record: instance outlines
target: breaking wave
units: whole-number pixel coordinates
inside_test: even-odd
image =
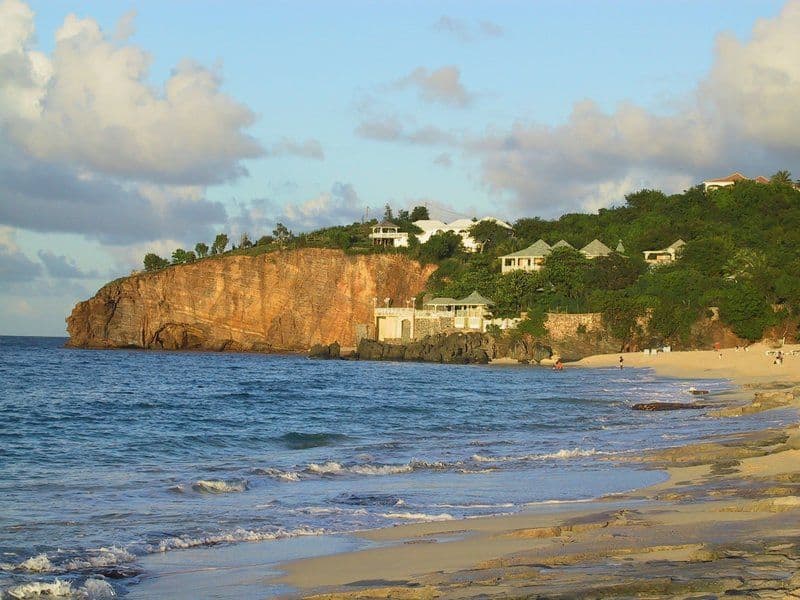
[[[238,528],[231,531],[205,536],[177,536],[163,539],[151,544],[144,545],[144,550],[148,553],[160,553],[177,550],[230,543],[247,542],[255,542],[304,536],[315,536],[327,533],[324,529],[304,527],[292,530],[286,530],[282,529],[270,531],[249,530],[242,528]]]
[[[565,459],[605,455],[608,455],[612,453],[592,449],[584,450],[577,448],[572,449],[562,449],[554,453],[538,454],[531,454],[512,456],[488,456],[479,454],[475,454],[471,457],[473,461],[481,463],[517,462],[556,459]]]
[[[388,519],[398,519],[425,522],[434,522],[455,520],[454,518],[450,513],[433,514],[406,512],[392,512],[388,513],[382,513],[381,516]]]
[[[87,579],[82,586],[74,586],[70,582],[57,579],[49,582],[30,582],[11,587],[5,590],[0,597],[17,600],[36,599],[44,597],[51,598],[72,598],[82,600],[108,600],[117,598],[117,594],[109,583],[102,579]]]
[[[215,480],[199,480],[192,484],[192,487],[195,491],[209,493],[225,493],[242,492],[248,490],[248,482],[245,480]]]

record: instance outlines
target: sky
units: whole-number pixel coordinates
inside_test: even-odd
[[[512,0],[256,1],[182,0],[132,1],[0,0],[0,335],[65,335],[65,319],[76,302],[89,298],[105,282],[139,269],[147,251],[168,257],[175,248],[211,242],[217,232],[260,238],[281,221],[296,232],[382,215],[386,203],[398,210],[425,203],[435,219],[494,216],[511,221],[530,216],[549,218],[623,204],[626,194],[646,187],[677,193],[703,180],[739,171],[751,177],[784,169],[800,174],[800,0]]]

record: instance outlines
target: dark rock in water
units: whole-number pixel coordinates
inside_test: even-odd
[[[690,389],[689,392],[693,395],[705,395],[709,394],[709,390]]]
[[[631,407],[633,410],[648,411],[664,411],[690,409],[702,409],[710,407],[706,404],[672,402],[651,402],[649,403],[639,403],[635,404]]]
[[[382,360],[432,362],[455,364],[488,363],[490,359],[488,350],[489,338],[478,332],[458,333],[432,335],[406,344],[389,344],[363,338],[359,344],[357,353],[360,360]]]
[[[328,345],[316,344],[312,346],[308,353],[308,358],[331,359],[337,359],[340,355],[340,346],[337,341]]]

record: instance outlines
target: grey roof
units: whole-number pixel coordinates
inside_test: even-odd
[[[384,220],[376,225],[372,226],[375,227],[385,227],[398,228],[399,226],[389,221]]]
[[[674,243],[667,247],[669,248],[676,249],[676,250],[686,245],[686,243],[681,239],[677,239]]]
[[[556,243],[551,247],[554,249],[564,247],[566,247],[574,249],[574,247],[570,244],[564,240],[562,239]]]
[[[600,240],[595,239],[581,249],[581,252],[588,256],[605,256],[611,253],[611,250],[606,245],[599,241]]]
[[[550,246],[544,240],[540,239],[530,246],[522,250],[506,255],[500,258],[513,257],[541,257],[549,255],[551,251]]]
[[[445,297],[438,297],[424,303],[426,305],[454,305],[458,303],[457,299]]]
[[[495,304],[492,300],[487,298],[483,296],[477,291],[473,291],[470,295],[464,298],[457,301],[457,304],[462,305],[481,305],[492,306]]]
[[[620,254],[624,254],[626,251],[622,241],[620,239],[614,251]]]

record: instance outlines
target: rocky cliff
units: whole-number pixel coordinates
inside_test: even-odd
[[[344,346],[355,346],[355,326],[372,320],[373,298],[391,298],[396,302],[403,302],[420,292],[436,266],[422,266],[404,256],[390,254],[351,256],[337,250],[303,249],[251,256],[226,256],[208,259],[151,273],[141,273],[107,284],[92,298],[76,305],[67,321],[70,347],[134,348],[264,351],[304,350],[316,343],[340,342]]]

